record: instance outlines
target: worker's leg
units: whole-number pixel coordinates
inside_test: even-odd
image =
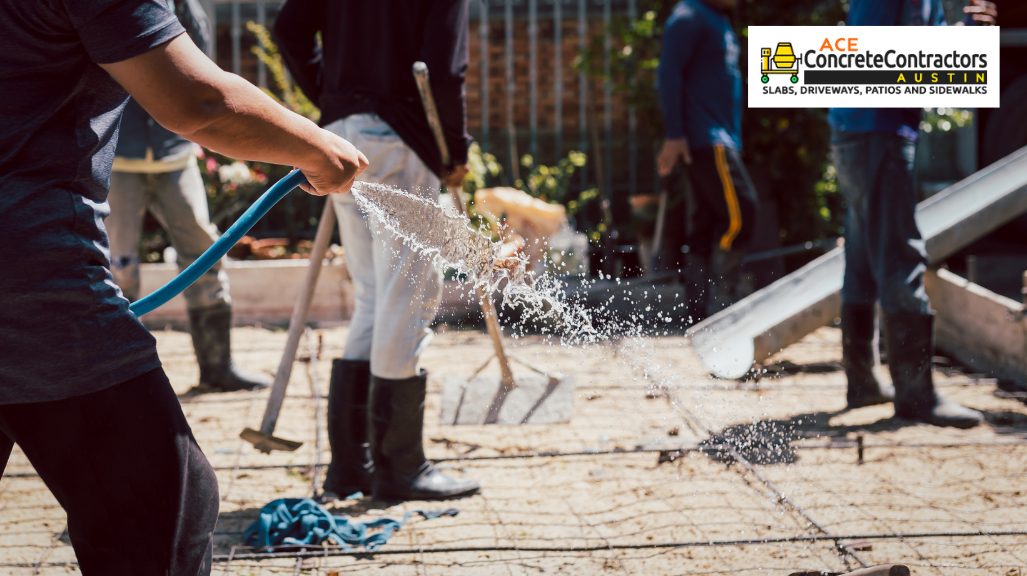
[[[269,376],[248,372],[234,365],[231,354],[231,335],[232,314],[227,275],[219,261],[184,292],[188,310],[190,330],[200,371],[200,383],[210,389],[225,391],[258,389],[268,387],[271,382]],[[180,269],[189,265],[216,241],[216,228],[210,221],[205,187],[196,162],[190,162],[184,169],[155,175],[155,195],[152,207],[155,216],[166,230],[177,253],[177,263]]]
[[[111,270],[116,282],[130,301],[138,300],[140,293],[139,245],[146,209],[151,196],[149,191],[147,178],[145,174],[119,172],[112,172],[108,200],[110,207],[110,214],[105,220],[109,238],[111,257]]]
[[[930,362],[933,354],[933,318],[925,291],[923,278],[927,261],[923,240],[915,222],[916,194],[913,183],[913,159],[915,148],[912,142],[895,135],[874,133],[868,173],[872,175],[873,184],[869,192],[867,221],[868,225],[867,243],[884,317],[888,347],[888,365],[896,391],[895,400],[896,414],[901,417],[944,426],[969,427],[982,422],[982,414],[946,400],[935,392]]]
[[[752,234],[758,199],[748,174],[738,155],[734,150],[721,145],[710,148],[697,149],[692,152],[693,161],[689,169],[696,199],[698,203],[696,221],[700,226],[696,246],[707,255],[707,272],[712,300],[707,307],[711,313],[731,303],[740,281],[740,263],[743,250]]]
[[[845,224],[845,268],[842,295],[842,359],[847,378],[847,404],[850,409],[892,401],[895,392],[878,381],[873,371],[878,362],[877,356],[875,311],[876,283],[871,265],[868,240],[871,191],[874,184],[871,159],[872,136],[865,134],[838,135],[831,146],[840,189],[847,201]]]
[[[172,245],[177,253],[177,263],[180,269],[189,265],[214,243],[217,237],[216,227],[210,222],[206,191],[198,166],[192,161],[185,169],[155,175],[155,192],[152,210],[156,218],[167,232]],[[222,270],[222,265],[220,261],[183,292],[188,308],[192,310],[228,305],[230,301],[227,276]]]
[[[209,574],[213,532],[217,519],[218,489],[213,470],[196,443],[176,397],[163,371],[158,369],[100,392],[54,402],[0,406],[0,432],[16,441],[67,514],[68,531],[84,576],[160,574],[182,575]]]
[[[357,491],[370,493],[373,467],[368,436],[368,404],[371,384],[370,367],[376,298],[376,288],[374,268],[374,241],[368,223],[350,194],[332,196],[334,204],[349,274],[354,284],[355,305],[342,358],[333,360],[329,391],[328,435],[332,456],[325,478],[323,497],[328,501]],[[358,115],[331,123],[327,129],[353,142],[368,158],[371,164],[361,179],[372,180],[388,175],[390,167],[382,145],[364,134],[368,120],[366,115]]]
[[[374,270],[374,241],[368,222],[350,194],[332,195],[349,275],[353,281],[355,304],[343,356],[346,360],[370,361],[376,304],[376,280]],[[325,127],[358,146],[371,163],[368,168],[361,176],[361,180],[374,181],[388,174],[389,167],[380,144],[361,132],[368,116],[362,114],[344,118]]]
[[[442,275],[431,258],[410,248],[400,237],[380,227],[373,225],[375,279],[378,299],[374,322],[376,327],[371,359],[371,371],[374,376],[390,379],[410,378],[418,374],[418,360],[432,335],[430,325],[436,314],[441,297]],[[396,135],[396,144],[388,153],[383,162],[393,169],[385,175],[378,181],[397,187],[410,193],[437,199],[440,184],[438,179],[408,147]]]
[[[930,308],[924,286],[924,274],[927,262],[924,242],[915,222],[916,194],[913,183],[913,158],[916,144],[900,136],[880,133],[870,135],[869,158],[866,168],[867,185],[865,213],[865,243],[883,313],[887,314],[901,312],[916,314],[930,314]]]

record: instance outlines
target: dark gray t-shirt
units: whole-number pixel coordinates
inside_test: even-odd
[[[128,302],[114,283],[110,271],[108,242],[103,219],[109,211],[106,199],[120,116],[128,95],[97,63],[113,63],[136,56],[173,39],[184,31],[166,0],[0,0],[0,261],[0,404],[52,401],[95,392],[135,377],[159,366],[154,340],[128,309]]]

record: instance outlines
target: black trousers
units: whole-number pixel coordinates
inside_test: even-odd
[[[737,152],[722,145],[717,145],[711,148],[698,148],[691,151],[693,161],[688,170],[696,203],[696,211],[689,243],[693,252],[702,258],[708,258],[715,247],[727,252],[744,247],[750,238],[754,227],[754,219],[758,206],[758,197],[746,169]]]
[[[5,468],[13,443],[18,444],[67,514],[69,535],[84,576],[206,575],[210,573],[213,537],[218,511],[218,489],[214,473],[192,435],[177,398],[161,368],[97,393],[53,402],[0,406],[0,473]]]

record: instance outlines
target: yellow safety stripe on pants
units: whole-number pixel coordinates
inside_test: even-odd
[[[721,181],[729,216],[729,227],[720,240],[720,248],[726,251],[730,250],[735,239],[741,231],[742,219],[737,196],[730,173],[726,158],[724,145],[714,145],[716,168]]]

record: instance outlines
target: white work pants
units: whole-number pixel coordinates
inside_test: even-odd
[[[430,259],[404,245],[400,238],[369,221],[356,205],[352,196],[345,194],[333,196],[348,267],[355,286],[355,308],[343,357],[350,360],[370,360],[372,374],[381,378],[403,379],[416,375],[419,356],[432,334],[429,326],[438,310],[443,278]],[[364,181],[386,184],[437,199],[440,183],[438,178],[402,140],[388,124],[374,114],[357,114],[331,123],[325,128],[353,143],[369,160],[370,166],[359,178]]]

